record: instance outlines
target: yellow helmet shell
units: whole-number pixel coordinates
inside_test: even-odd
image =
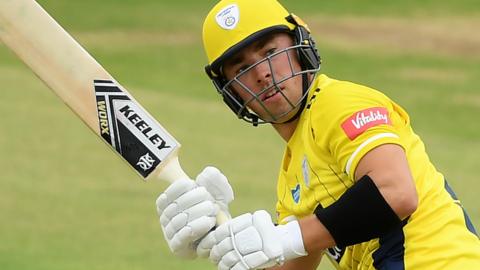
[[[203,42],[209,65],[215,70],[221,62],[238,51],[267,33],[275,31],[287,31],[295,29],[295,25],[285,20],[290,14],[277,0],[222,0],[211,9],[204,22],[203,27]]]

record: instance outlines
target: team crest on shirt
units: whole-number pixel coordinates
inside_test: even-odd
[[[298,204],[300,200],[300,193],[301,189],[300,188],[300,184],[297,184],[294,189],[291,189],[291,192],[293,200],[296,204]]]
[[[305,155],[302,162],[302,169],[303,179],[306,186],[307,187],[311,186],[310,185],[310,179],[309,168],[309,164],[307,158],[307,156]]]
[[[382,125],[391,125],[391,122],[387,108],[381,107],[373,107],[359,111],[355,113],[343,122],[341,126],[344,131],[351,141],[360,135],[370,128],[375,126]]]

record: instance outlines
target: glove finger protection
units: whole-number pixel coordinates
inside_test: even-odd
[[[202,186],[192,191],[186,193],[180,197],[175,203],[171,203],[164,211],[160,218],[160,222],[165,228],[165,232],[168,238],[170,238],[190,222],[203,217],[214,217],[218,211],[218,206],[214,202],[211,196]],[[184,197],[196,197],[192,204],[192,200],[185,202]]]
[[[223,212],[228,212],[228,205],[233,199],[233,191],[226,178],[219,170],[213,167],[206,167],[196,178],[202,180],[199,182],[188,179],[181,179],[171,184],[156,200],[157,211],[160,217],[160,223],[166,240],[171,251],[178,256],[185,258],[193,258],[197,257],[196,250],[199,240],[207,234],[216,225],[216,216],[221,208]]]
[[[197,250],[198,255],[202,257],[208,255],[210,260],[216,264],[219,269],[251,269],[266,268],[283,264],[283,261],[307,255],[303,245],[302,235],[297,221],[293,221],[285,225],[274,225],[269,214],[265,211],[261,210],[252,214],[248,213],[235,218],[220,226],[200,241]]]
[[[230,202],[234,200],[234,194],[232,188],[227,179],[225,175],[218,169],[212,166],[208,166],[197,176],[195,181],[197,185],[205,187],[210,194],[212,195],[220,209],[226,213],[230,217],[228,206]]]

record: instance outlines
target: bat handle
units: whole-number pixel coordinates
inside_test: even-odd
[[[231,219],[231,216],[228,214],[222,211],[219,211],[219,212],[216,217],[216,225],[218,226],[222,224],[227,222],[227,221]]]
[[[165,161],[163,166],[158,174],[156,174],[156,177],[162,180],[172,183],[177,180],[184,178],[187,179],[191,179],[184,171],[181,166],[178,160],[178,155]],[[220,225],[226,222],[231,218],[229,214],[221,211],[217,215],[217,219],[216,226]]]
[[[156,174],[155,175],[155,170],[152,174],[161,180],[168,181],[166,182],[172,183],[177,180],[182,179],[191,179],[184,171],[181,167],[179,162],[178,160],[178,156],[175,156],[163,161],[163,167],[161,164],[161,168],[159,168],[155,169],[160,171]]]

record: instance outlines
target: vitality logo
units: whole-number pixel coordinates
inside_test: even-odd
[[[353,140],[360,135],[370,128],[376,126],[386,124],[391,126],[391,123],[387,109],[382,107],[373,107],[355,113],[343,122],[341,126],[344,131],[349,138]]]

